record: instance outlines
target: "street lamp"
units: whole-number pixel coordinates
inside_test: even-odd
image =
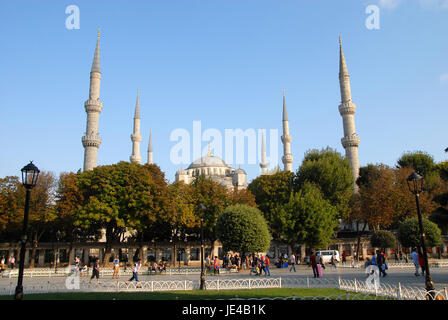
[[[204,269],[204,254],[203,235],[203,217],[204,213],[207,208],[202,204],[203,203],[199,204],[198,209],[203,212],[200,216],[200,227],[201,231],[200,235],[201,245],[201,267],[200,286],[200,290],[206,290],[205,276]]]
[[[27,238],[27,232],[29,211],[30,193],[32,188],[36,186],[38,178],[40,172],[38,168],[31,162],[21,169],[22,175],[22,183],[26,190],[26,199],[25,204],[23,225],[22,234],[21,244],[20,259],[19,268],[18,281],[15,292],[14,299],[17,300],[22,300],[23,296],[23,280],[24,264],[26,248]]]
[[[61,232],[58,230],[56,233],[56,238],[57,242],[56,247],[55,264],[55,273],[57,273],[57,266],[59,258],[59,242],[61,238]]]
[[[434,290],[434,284],[431,277],[430,273],[428,260],[426,247],[425,240],[425,236],[420,208],[419,195],[423,192],[423,188],[424,178],[415,172],[413,172],[407,179],[408,188],[415,196],[418,216],[420,236],[421,236],[421,246],[423,251],[423,255],[426,273],[425,283],[426,289],[429,295],[433,298]]]

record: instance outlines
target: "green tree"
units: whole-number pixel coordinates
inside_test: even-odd
[[[398,230],[398,238],[403,247],[421,247],[421,240],[418,219],[417,217],[407,219],[400,224]],[[426,247],[435,247],[441,245],[442,241],[441,232],[436,224],[427,219],[422,219],[423,227],[425,235],[425,241]]]
[[[248,190],[255,196],[255,201],[259,209],[260,209],[269,225],[270,231],[275,240],[280,240],[280,234],[281,236],[283,226],[278,224],[277,215],[279,208],[288,203],[293,192],[293,173],[283,171],[279,171],[270,175],[262,175],[253,180],[248,186]]]
[[[255,252],[265,252],[269,249],[271,237],[268,228],[267,223],[259,209],[246,205],[233,205],[228,207],[219,215],[216,226],[216,236],[223,245],[223,252],[233,251],[238,252],[242,255]]]
[[[217,239],[215,231],[218,217],[225,208],[232,204],[232,199],[228,189],[224,186],[210,178],[200,175],[195,178],[192,183],[195,213],[198,218],[203,217],[204,238],[209,241],[213,250],[214,247],[214,243]],[[203,204],[206,208],[205,212],[200,211],[198,208],[199,204]],[[198,229],[196,233],[200,233]]]
[[[75,220],[74,225],[83,228],[91,228],[97,230],[105,230],[106,242],[103,264],[108,263],[112,244],[120,241],[126,230],[137,232],[136,238],[140,239],[139,235],[149,226],[165,213],[166,208],[170,208],[167,184],[163,174],[156,165],[142,165],[123,162],[117,164],[97,167],[90,171],[83,172],[78,175],[77,184],[82,194],[83,203],[75,210]]]
[[[311,183],[307,182],[302,187],[300,191],[296,194],[291,196],[289,202],[285,205],[277,208],[277,222],[281,227],[282,231],[281,236],[288,244],[293,245],[300,243],[312,247],[324,248],[329,244],[336,228],[338,224],[337,211],[335,207],[331,205],[330,201],[326,200],[318,187]]]
[[[426,152],[420,151],[416,151],[412,152],[407,152],[402,155],[397,161],[397,166],[400,168],[412,168],[419,174],[426,177],[427,174],[431,173],[434,169],[435,165],[434,158]]]
[[[349,162],[341,154],[330,148],[319,150],[312,150],[307,152],[303,161],[296,173],[294,180],[294,189],[296,192],[300,190],[306,182],[311,182],[320,188],[324,198],[330,201],[333,206],[337,208],[339,218],[345,218],[349,213],[349,203],[353,193],[354,187],[354,183],[352,173]]]
[[[392,232],[385,230],[380,230],[373,232],[373,233],[370,240],[372,247],[382,248],[383,249],[388,248],[392,248],[396,247],[397,243],[396,237],[395,236]]]

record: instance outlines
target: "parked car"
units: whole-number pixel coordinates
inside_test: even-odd
[[[332,255],[334,256],[335,262],[340,262],[339,253],[337,250],[323,250],[321,251],[317,251],[315,252],[316,256],[319,255],[321,256],[324,264],[330,263]]]

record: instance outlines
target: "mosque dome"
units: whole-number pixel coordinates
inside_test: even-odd
[[[191,163],[189,167],[187,169],[201,168],[208,167],[217,167],[230,168],[230,166],[225,163],[225,161],[218,157],[209,154],[209,155],[200,158]]]

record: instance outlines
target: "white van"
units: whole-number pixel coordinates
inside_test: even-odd
[[[335,262],[340,262],[339,253],[337,250],[323,250],[321,251],[316,251],[315,254],[317,256],[321,256],[324,264],[330,263],[332,255],[334,256]]]

